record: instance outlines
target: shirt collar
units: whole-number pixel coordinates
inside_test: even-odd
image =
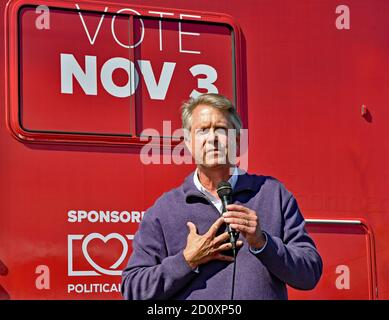
[[[193,181],[197,189],[208,197],[212,199],[215,199],[220,200],[217,198],[206,189],[201,183],[198,177],[198,170],[197,167],[193,175]],[[233,190],[237,182],[239,175],[239,169],[236,167],[234,167],[234,170],[231,176],[228,181],[231,185],[231,186]]]
[[[232,196],[237,200],[242,199],[252,193],[258,192],[261,186],[266,179],[266,176],[262,176],[261,182],[256,179],[258,176],[249,174],[240,168],[237,168],[240,174],[237,180]],[[199,191],[195,185],[194,180],[195,170],[184,179],[184,181],[181,186],[181,190],[185,197],[187,203],[195,203],[201,201],[201,199],[207,198],[203,193]]]

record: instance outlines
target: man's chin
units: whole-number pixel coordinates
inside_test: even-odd
[[[216,159],[208,160],[206,159],[201,165],[206,168],[213,168],[225,166],[230,166],[230,164],[224,159]]]

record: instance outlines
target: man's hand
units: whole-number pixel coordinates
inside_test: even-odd
[[[216,221],[204,235],[197,234],[196,227],[192,222],[188,222],[187,225],[189,229],[189,233],[186,247],[183,252],[185,259],[191,268],[194,269],[200,265],[212,260],[233,261],[235,258],[224,255],[220,252],[231,249],[231,243],[225,243],[225,241],[229,239],[229,234],[226,232],[216,237],[215,237],[218,230],[224,222],[223,216]],[[237,247],[242,246],[243,242],[241,241],[237,241]]]
[[[264,246],[266,240],[261,228],[259,220],[255,211],[240,205],[235,204],[227,205],[227,212],[223,214],[224,220],[226,223],[230,224],[230,227],[241,233],[248,243],[251,248],[258,250]]]

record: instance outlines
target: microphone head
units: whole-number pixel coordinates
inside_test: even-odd
[[[230,183],[226,181],[221,181],[218,185],[217,189],[217,193],[220,199],[221,199],[224,197],[229,197],[232,192],[232,188]]]

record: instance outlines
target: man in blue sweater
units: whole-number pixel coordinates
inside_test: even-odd
[[[231,151],[228,130],[235,129],[239,134],[242,124],[235,108],[227,98],[216,94],[205,94],[185,102],[182,108],[183,128],[189,132],[185,141],[197,165],[196,171],[188,176],[181,186],[162,195],[145,214],[133,241],[133,252],[122,276],[122,293],[125,299],[230,299],[234,257],[226,253],[232,250],[226,227],[228,223],[238,234],[234,299],[288,299],[286,284],[298,289],[307,290],[314,288],[319,281],[322,271],[322,261],[313,241],[304,229],[304,219],[292,194],[277,180],[268,176],[252,175],[234,166],[229,160]],[[222,215],[222,203],[217,194],[217,186],[222,181],[228,181],[232,187],[232,204],[227,206],[228,211]]]

